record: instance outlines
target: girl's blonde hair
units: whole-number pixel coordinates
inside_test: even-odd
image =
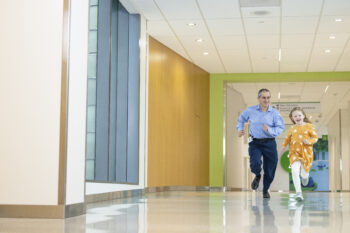
[[[294,124],[296,124],[293,119],[292,116],[293,112],[298,111],[300,111],[304,116],[304,122],[308,123],[312,123],[311,122],[307,117],[303,109],[299,107],[294,107],[291,111],[289,115],[289,117]]]

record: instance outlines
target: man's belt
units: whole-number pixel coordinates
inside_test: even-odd
[[[258,139],[260,138],[254,138],[253,136],[253,141],[262,142],[266,142],[274,140],[276,138],[264,138]]]

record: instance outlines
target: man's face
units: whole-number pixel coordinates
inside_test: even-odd
[[[259,103],[262,107],[268,107],[270,103],[270,99],[271,97],[269,92],[262,92],[259,98],[258,97]]]

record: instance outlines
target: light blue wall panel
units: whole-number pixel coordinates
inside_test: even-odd
[[[129,26],[128,28],[129,20],[129,14],[121,4],[119,4],[118,13],[118,54],[117,77],[117,115],[116,124],[117,128],[116,147],[116,178],[117,182],[125,183],[127,180],[127,135],[128,103],[127,99],[128,93],[128,50],[129,45],[128,41],[129,33]]]
[[[96,106],[96,150],[95,173],[95,180],[107,181],[108,175],[108,145],[109,139],[108,135],[109,125],[109,81],[110,77],[109,74],[110,70],[109,66],[110,54],[109,49],[110,27],[110,19],[111,15],[110,12],[111,0],[104,0],[99,2],[98,13],[98,48],[97,71],[97,89],[96,93],[97,97]]]
[[[140,19],[139,15],[129,15],[129,56],[128,89],[128,131],[127,154],[127,183],[138,183],[139,152],[139,142],[138,137],[139,133],[139,53]]]

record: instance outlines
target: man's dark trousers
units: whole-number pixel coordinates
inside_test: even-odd
[[[261,171],[262,159],[263,156],[263,167],[264,171],[263,184],[263,192],[267,192],[274,178],[278,160],[277,147],[275,139],[271,139],[266,141],[260,141],[254,140],[249,143],[250,166],[251,171],[256,175],[260,175]]]

